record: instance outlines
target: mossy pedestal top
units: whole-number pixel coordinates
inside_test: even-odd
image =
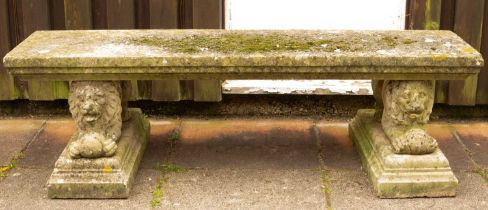
[[[3,61],[9,72],[16,76],[32,76],[36,74],[56,75],[61,79],[61,74],[104,74],[112,80],[118,74],[138,74],[137,79],[150,79],[156,74],[166,74],[162,77],[179,77],[202,78],[210,74],[215,78],[278,78],[281,73],[290,73],[292,78],[307,78],[314,74],[318,74],[322,77],[337,77],[341,74],[359,74],[355,77],[379,79],[371,73],[402,74],[428,74],[432,76],[444,74],[459,74],[450,79],[461,79],[471,74],[476,74],[483,65],[483,59],[479,53],[455,34],[449,31],[359,31],[303,30],[239,30],[235,31],[221,30],[85,30],[81,31],[38,31],[31,35],[8,54]]]

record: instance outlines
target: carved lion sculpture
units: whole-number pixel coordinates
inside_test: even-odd
[[[383,102],[384,108],[382,118],[382,125],[383,129],[390,140],[396,154],[426,154],[434,152],[437,147],[437,141],[425,132],[425,126],[432,111],[434,92],[433,81],[385,81],[383,89]]]
[[[78,128],[77,136],[73,136],[76,140],[69,145],[69,153],[72,158],[89,158],[108,157],[114,155],[117,148],[116,143],[120,136],[122,123],[121,116],[122,109],[121,104],[121,88],[120,83],[115,82],[97,81],[81,81],[72,83],[68,100],[71,112]]]

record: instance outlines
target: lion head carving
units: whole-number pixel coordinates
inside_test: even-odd
[[[434,85],[433,81],[385,81],[383,88],[383,97],[384,107],[382,119],[382,126],[383,130],[390,141],[394,152],[398,154],[428,154],[433,152],[437,149],[437,144],[436,140],[425,132],[425,126],[432,111],[434,92]]]
[[[385,86],[385,90],[383,91],[384,105],[385,109],[383,113],[384,117],[390,117],[396,124],[409,125],[414,123],[423,124],[427,122],[432,111],[433,99],[434,95],[433,88],[433,83],[430,81],[413,81],[409,82],[393,81],[389,81],[389,84]]]
[[[82,156],[104,156],[99,152],[93,152],[96,150],[103,151],[107,150],[106,146],[118,140],[121,134],[121,128],[122,124],[121,115],[122,110],[121,105],[121,90],[120,83],[101,81],[80,81],[72,83],[68,100],[70,110],[78,128],[78,140],[77,144],[73,144],[72,151],[73,157]],[[91,145],[98,145],[103,148],[86,147],[89,141]],[[93,133],[97,133],[97,138],[95,138]],[[101,144],[96,144],[95,140],[99,141]],[[112,148],[108,152],[113,153]],[[100,139],[101,135],[105,139]],[[94,154],[92,155],[83,155],[85,154]]]

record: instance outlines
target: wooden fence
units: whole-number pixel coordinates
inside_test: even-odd
[[[224,28],[224,0],[0,0],[0,56],[3,57],[7,52],[33,32],[37,30],[92,29],[102,29],[163,28],[167,29],[182,28]],[[428,29],[435,30],[440,29],[453,30],[468,42],[484,54],[488,56],[488,4],[483,0],[407,0],[407,8],[406,29]],[[133,99],[150,99],[158,101],[175,101],[184,100],[207,101],[221,101],[221,81],[189,81],[165,80],[163,81],[133,81]],[[436,85],[436,102],[457,105],[488,104],[488,66],[478,77],[473,77],[463,81],[438,81]],[[26,99],[37,100],[50,100],[66,98],[69,87],[69,82],[16,81],[10,78],[0,66],[0,100]]]
[[[485,0],[408,0],[406,24],[407,29],[452,30],[484,55],[488,55],[488,4],[485,4]],[[477,77],[472,77],[464,81],[438,81],[436,84],[436,102],[458,105],[488,104],[488,64]],[[488,60],[486,56],[484,60]]]
[[[94,29],[131,29],[138,28],[142,29],[151,28],[174,29],[181,28],[185,29],[192,28],[223,28],[224,24],[223,10],[224,4],[223,0],[0,0],[0,56],[2,57],[11,49],[36,30]],[[191,81],[163,80],[165,81],[132,81],[133,87],[133,99],[150,99],[160,101],[175,101],[184,100],[207,101],[221,101],[221,82],[213,80]],[[0,100],[24,99],[39,100],[50,100],[66,98],[69,87],[69,82],[60,82],[18,81],[14,80],[7,75],[4,69],[0,69]]]

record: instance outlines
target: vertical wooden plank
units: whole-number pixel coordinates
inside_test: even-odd
[[[28,37],[32,33],[37,30],[46,30],[50,29],[50,20],[49,7],[50,5],[48,0],[19,0],[13,3],[16,8],[17,22],[18,26],[16,44],[20,43],[20,41]],[[52,100],[66,97],[65,96],[66,88],[63,83],[42,81],[29,81],[27,90],[28,98],[32,100]]]
[[[98,29],[135,29],[135,22],[136,9],[134,0],[92,0],[93,24],[93,28]]]
[[[410,0],[408,3],[408,8],[406,22],[407,20],[407,28],[410,29],[439,30],[441,11],[441,0]]]
[[[91,0],[64,0],[64,15],[65,29],[71,30],[86,29],[92,29],[92,17],[91,4]]]
[[[149,14],[150,28],[173,29],[178,28],[179,21],[178,16],[179,0],[149,0]]]
[[[445,0],[441,1],[442,0],[409,0],[407,3],[407,9],[406,28],[413,30],[417,29],[424,30],[438,30],[441,24],[442,18],[441,19],[443,9],[442,8],[444,4]],[[435,103],[446,103],[447,87],[447,81],[436,81],[436,86]]]
[[[105,29],[109,28],[107,26],[107,1],[105,0],[93,0],[92,3],[92,18],[93,22],[92,22],[94,30],[95,29]]]
[[[135,25],[136,23],[136,28],[141,29],[148,29],[149,27],[149,13],[148,15],[149,7],[149,0],[140,0],[135,2],[135,14],[136,18]]]
[[[174,29],[178,28],[179,24],[178,9],[179,11],[179,0],[148,0],[148,14],[149,28],[158,29]],[[147,83],[150,83],[151,95],[151,99],[157,101],[179,101],[183,99],[182,94],[182,85],[179,80],[159,80],[155,81],[147,81]]]
[[[0,57],[3,58],[6,53],[8,53],[11,48],[10,42],[9,23],[8,8],[8,4],[7,0],[0,0]],[[3,62],[0,62],[0,100],[12,100],[18,97],[15,90],[14,81],[12,77],[3,69]]]
[[[456,1],[455,19],[454,26],[454,31],[467,42],[475,48],[479,50],[481,46],[481,36],[483,20],[484,5],[485,1],[483,0],[473,0],[469,1]],[[448,104],[455,105],[475,105],[476,101],[476,91],[478,78],[477,76],[473,76],[463,81],[453,81],[449,82],[449,87]]]
[[[488,64],[485,64],[484,68],[483,69],[478,76],[478,83],[477,88],[476,103],[479,104],[488,104]],[[488,59],[488,4],[486,1],[485,3],[485,7],[483,16],[484,16],[483,20],[482,33],[481,52],[485,60],[485,63]]]
[[[193,28],[193,0],[180,0],[179,3],[179,28],[185,29],[189,29]]]
[[[50,15],[51,29],[56,30],[66,30],[64,5],[64,0],[50,0]]]
[[[91,12],[91,0],[51,0],[49,5],[49,9],[50,23],[51,29],[58,30],[92,29]],[[67,98],[69,90],[69,82],[65,81],[53,81],[54,88],[53,93],[56,99],[59,98]],[[30,89],[41,89],[45,88],[43,84],[38,84],[34,83],[30,85]]]
[[[93,24],[93,28],[98,29],[132,29],[136,28],[136,5],[134,0],[93,0],[92,2]],[[137,80],[132,80],[131,82],[132,88],[131,86],[132,93],[130,99],[135,100],[140,99],[139,88]]]
[[[193,17],[192,15],[193,23],[193,28],[204,29],[220,29],[222,26],[223,18],[222,9],[223,5],[221,0],[194,0],[192,5],[193,11]]]
[[[194,0],[192,3],[192,22],[193,28],[204,29],[217,29],[222,28],[223,24],[223,15],[222,13],[223,1],[219,0]],[[193,95],[195,101],[222,101],[222,81],[218,80],[195,80],[194,83],[194,97]]]
[[[443,30],[450,30],[452,31],[454,26],[455,6],[455,1],[457,0],[442,0],[441,8],[441,12],[440,29]],[[449,81],[436,81],[436,86],[435,103],[447,103]]]
[[[135,29],[135,5],[134,0],[123,0],[125,1],[117,0],[106,0],[106,5],[107,5],[106,9],[107,27],[109,29]]]

